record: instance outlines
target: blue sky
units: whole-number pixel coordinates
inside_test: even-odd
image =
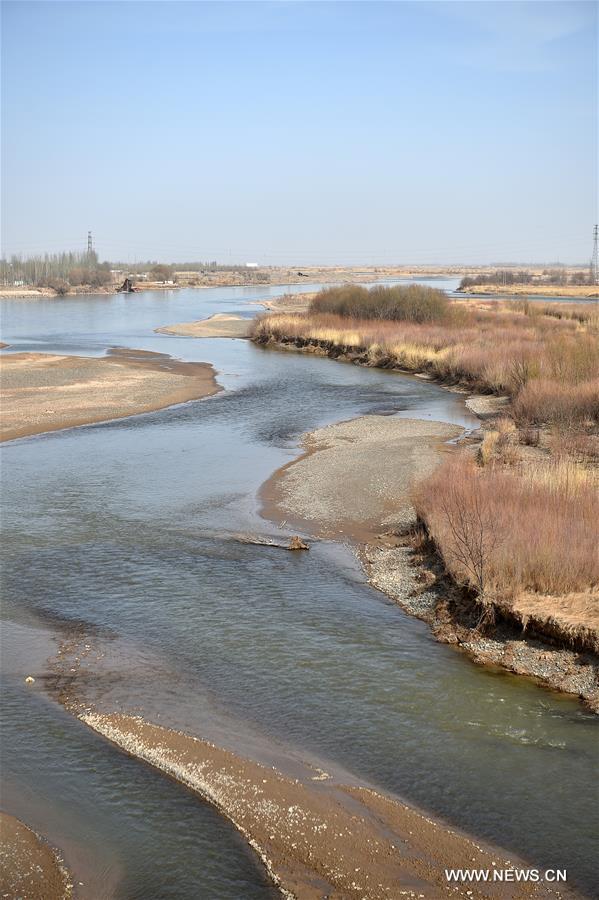
[[[485,2],[263,2],[52,2],[2,2],[2,251],[24,253],[82,247],[91,228],[101,258],[242,261],[295,264],[412,262],[585,261],[591,256],[591,228],[597,219],[597,4],[589,2]]]

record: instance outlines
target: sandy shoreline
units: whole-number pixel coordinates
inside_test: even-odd
[[[176,404],[209,396],[220,390],[212,366],[204,363],[183,363],[166,355],[136,350],[118,350],[105,357],[98,358],[32,353],[18,353],[3,355],[0,360],[1,389],[0,442],[36,434],[115,419],[157,410]]]
[[[68,900],[73,896],[72,879],[59,856],[41,837],[16,818],[0,811],[0,896],[12,900]]]
[[[255,763],[198,738],[119,713],[105,715],[85,713],[80,716],[86,724],[130,754],[177,779],[211,803],[235,825],[256,852],[283,896],[300,900],[318,900],[323,897],[362,900],[380,900],[400,897],[461,897],[481,898],[572,897],[571,891],[553,891],[548,885],[457,885],[446,882],[445,867],[509,868],[520,863],[501,851],[482,845],[394,799],[365,787],[337,783],[326,773],[317,773],[306,779],[289,778],[274,768]]]

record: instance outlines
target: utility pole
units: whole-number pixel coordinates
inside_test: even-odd
[[[91,256],[93,252],[93,247],[92,232],[88,230],[87,243],[87,251],[88,257],[92,257]]]
[[[596,223],[593,230],[593,252],[591,260],[590,272],[591,282],[592,284],[599,285],[599,227]]]

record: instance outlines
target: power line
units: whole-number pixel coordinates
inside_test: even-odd
[[[593,231],[593,251],[590,270],[591,282],[597,286],[599,283],[599,226],[595,223]]]

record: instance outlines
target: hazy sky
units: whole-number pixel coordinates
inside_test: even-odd
[[[597,4],[593,2],[485,2],[163,2],[50,2],[2,2],[2,248],[4,253],[83,248],[90,228],[101,258],[242,261],[272,263],[481,262],[541,260],[588,261],[592,228],[597,217]]]

